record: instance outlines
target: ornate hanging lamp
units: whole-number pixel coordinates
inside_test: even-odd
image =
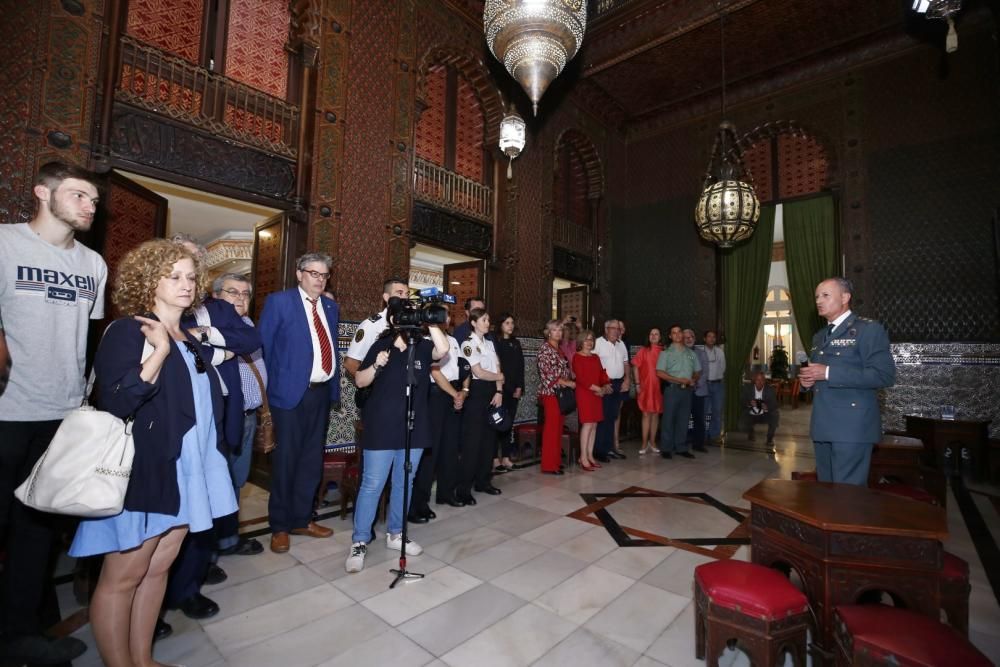
[[[727,248],[750,237],[754,231],[760,215],[760,204],[753,187],[752,176],[744,163],[734,126],[730,121],[723,120],[720,124],[704,179],[703,190],[695,210],[695,221],[702,239],[716,243],[721,248]],[[726,96],[724,25],[724,13],[720,17],[722,64],[722,118],[726,113]]]
[[[925,14],[927,19],[946,20],[948,27],[946,39],[946,52],[951,53],[958,49],[958,38],[953,17],[961,10],[962,0],[913,0],[912,10],[917,13]]]
[[[548,87],[579,50],[585,33],[587,8],[585,0],[485,0],[484,13],[484,32],[490,50],[525,91],[533,102],[533,112],[537,115],[538,103]]]
[[[512,161],[519,156],[526,143],[525,135],[526,125],[524,120],[514,109],[512,104],[501,121],[500,128],[499,148],[509,159],[508,168],[506,174],[508,180],[512,179]]]

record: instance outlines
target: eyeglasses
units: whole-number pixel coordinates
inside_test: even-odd
[[[235,298],[241,298],[247,300],[251,297],[251,293],[249,290],[239,291],[233,288],[227,288],[227,289],[220,290],[224,292]]]
[[[203,358],[202,358],[194,345],[190,341],[184,340],[183,343],[187,349],[195,358],[195,366],[197,373],[201,374],[206,372],[207,368]]]
[[[299,270],[303,273],[308,274],[315,279],[320,279],[325,280],[329,278],[331,274],[329,272],[323,273],[317,271],[311,270]]]

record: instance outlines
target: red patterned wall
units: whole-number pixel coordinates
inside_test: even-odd
[[[344,308],[343,319],[362,319],[378,304],[373,298],[386,273],[385,258],[391,175],[391,158],[398,150],[388,142],[393,133],[394,89],[390,84],[392,72],[398,67],[393,61],[397,30],[395,1],[379,0],[353,5],[351,24],[352,35],[348,60],[347,110],[344,155],[344,174],[342,218],[338,225],[339,241],[335,291]]]
[[[204,0],[129,0],[126,33],[144,42],[192,62],[198,62],[204,9]]]
[[[421,114],[416,130],[415,147],[416,155],[437,165],[444,165],[445,159],[444,153],[445,143],[445,126],[446,66],[437,66],[430,69],[425,79],[425,102],[428,106]]]
[[[230,0],[230,10],[227,39],[225,75],[282,99],[286,98],[287,88],[288,55],[284,47],[288,38],[289,20],[288,0]]]
[[[483,182],[483,153],[484,119],[481,106],[473,88],[462,75],[458,75],[457,105],[455,169],[457,173],[479,182]]]
[[[744,154],[744,163],[751,173],[754,183],[755,190],[761,202],[768,202],[772,200],[773,185],[772,174],[772,143],[770,139],[763,139],[753,144]]]
[[[829,161],[821,144],[813,137],[801,137],[789,134],[780,134],[778,138],[778,168],[779,198],[785,199],[818,192],[824,189],[827,184]]]

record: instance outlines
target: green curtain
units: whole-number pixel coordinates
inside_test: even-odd
[[[786,265],[793,311],[799,337],[806,349],[810,346],[813,335],[826,324],[816,313],[814,295],[816,286],[824,279],[837,275],[835,207],[832,196],[826,195],[820,197],[783,204],[783,223]]]
[[[726,371],[725,378],[725,422],[727,430],[736,430],[739,417],[739,396],[745,363],[750,353],[760,325],[768,286],[773,244],[775,206],[762,206],[758,225],[751,239],[731,249],[721,250],[721,276],[724,293],[724,319]]]

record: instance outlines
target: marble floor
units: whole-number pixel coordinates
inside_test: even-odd
[[[740,494],[759,480],[815,467],[798,437],[778,441],[778,456],[750,450],[717,447],[691,461],[636,455],[637,443],[625,443],[629,459],[608,464],[594,474],[572,469],[563,477],[542,476],[534,466],[495,477],[502,496],[477,495],[477,507],[434,506],[438,519],[412,527],[411,537],[425,547],[425,554],[410,559],[409,568],[427,576],[389,590],[398,553],[385,550],[382,525],[370,548],[364,572],[348,576],[343,565],[350,544],[351,522],[334,516],[321,522],[335,530],[333,538],[321,540],[293,536],[290,553],[225,557],[220,562],[229,580],[202,591],[221,606],[220,614],[203,622],[190,620],[177,611],[166,614],[175,634],[154,646],[157,661],[191,667],[287,667],[349,664],[474,667],[533,665],[680,667],[705,664],[694,658],[692,568],[722,554],[709,547],[660,546],[621,547],[603,526],[568,516],[587,505],[581,494],[615,493],[630,487],[674,494],[704,493],[740,511],[749,509]],[[725,537],[740,524],[732,517],[704,504],[651,495],[620,500],[612,512],[620,524],[655,535]],[[948,503],[950,537],[946,548],[971,562],[971,640],[995,661],[1000,661],[1000,609],[956,504]],[[263,491],[249,491],[243,506],[247,532],[267,527],[252,520],[266,504]],[[988,492],[972,494],[993,534],[1000,535],[1000,515]],[[83,667],[101,664],[89,625],[74,633],[92,648],[74,664]],[[59,586],[64,614],[74,611],[71,584]],[[726,556],[748,559],[748,546],[730,545]],[[730,653],[721,664],[745,664],[745,656]]]

